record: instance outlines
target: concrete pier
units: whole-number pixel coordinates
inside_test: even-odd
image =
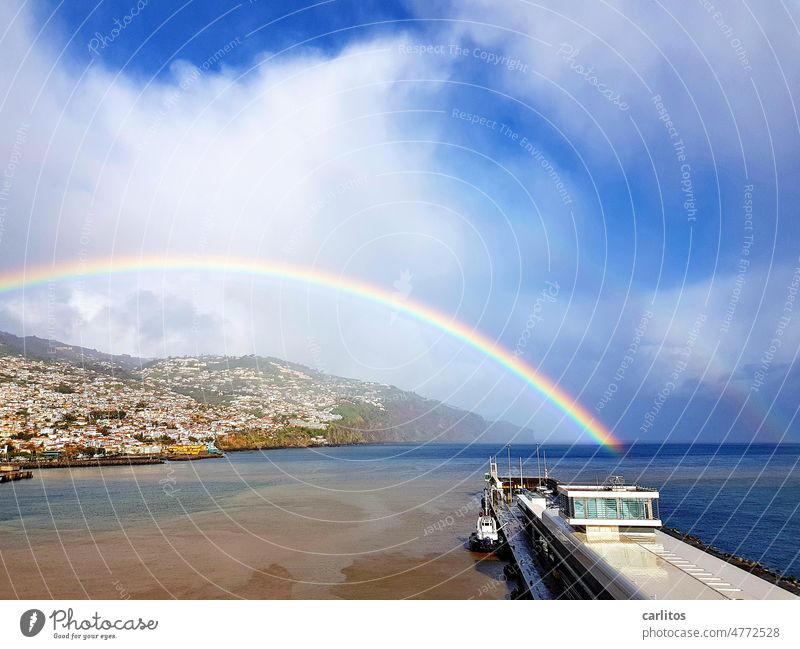
[[[33,478],[33,471],[21,469],[12,465],[0,465],[0,483]]]
[[[797,587],[786,580],[763,578],[754,572],[661,530],[657,489],[626,484],[621,476],[612,476],[602,485],[563,483],[549,477],[499,476],[496,461],[490,460],[490,470],[486,475],[486,498],[515,567],[513,571],[533,599],[549,599],[555,596],[578,599],[705,599],[710,600],[797,599]]]
[[[490,509],[497,522],[506,547],[511,556],[516,573],[527,595],[534,599],[552,599],[550,592],[543,582],[543,576],[535,557],[533,548],[524,526],[514,508],[510,506],[502,499],[493,499]]]

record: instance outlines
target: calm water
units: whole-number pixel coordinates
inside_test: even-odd
[[[2,485],[0,492],[0,597],[44,597],[508,597],[499,562],[469,553],[463,547],[477,514],[475,495],[480,492],[489,454],[497,453],[502,474],[507,470],[507,452],[497,445],[432,445],[423,447],[389,445],[235,453],[219,460],[136,467],[37,471],[34,480]],[[779,572],[800,574],[798,543],[800,536],[800,445],[780,446],[638,445],[619,455],[589,447],[545,446],[550,474],[561,479],[600,482],[613,473],[660,490],[663,521],[722,549],[760,561]],[[527,474],[538,473],[534,446],[514,445],[510,451],[513,474],[522,456]]]

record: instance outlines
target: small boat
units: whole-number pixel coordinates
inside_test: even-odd
[[[485,511],[477,520],[476,529],[469,537],[469,544],[470,550],[478,552],[491,552],[497,549],[499,545],[499,535],[496,520]]]

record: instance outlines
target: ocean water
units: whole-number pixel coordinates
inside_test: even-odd
[[[113,597],[498,598],[509,597],[509,586],[502,578],[502,563],[493,557],[472,554],[463,547],[475,521],[489,455],[497,454],[501,473],[507,473],[508,449],[497,445],[385,445],[231,453],[223,459],[149,466],[40,470],[32,480],[0,485],[0,597]],[[666,525],[688,532],[717,547],[761,562],[780,573],[800,575],[800,470],[800,445],[713,446],[709,445],[636,445],[619,454],[589,446],[543,446],[539,464],[534,446],[512,445],[510,451],[512,475],[517,475],[520,457],[527,475],[536,475],[546,455],[549,474],[560,479],[602,482],[610,475],[622,474],[627,482],[656,487],[661,493],[661,517]]]

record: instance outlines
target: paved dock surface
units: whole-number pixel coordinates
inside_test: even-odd
[[[533,599],[552,599],[550,592],[544,584],[542,575],[534,557],[534,551],[531,545],[530,539],[520,519],[515,513],[513,507],[501,501],[492,504],[492,508],[520,574],[521,579]]]

